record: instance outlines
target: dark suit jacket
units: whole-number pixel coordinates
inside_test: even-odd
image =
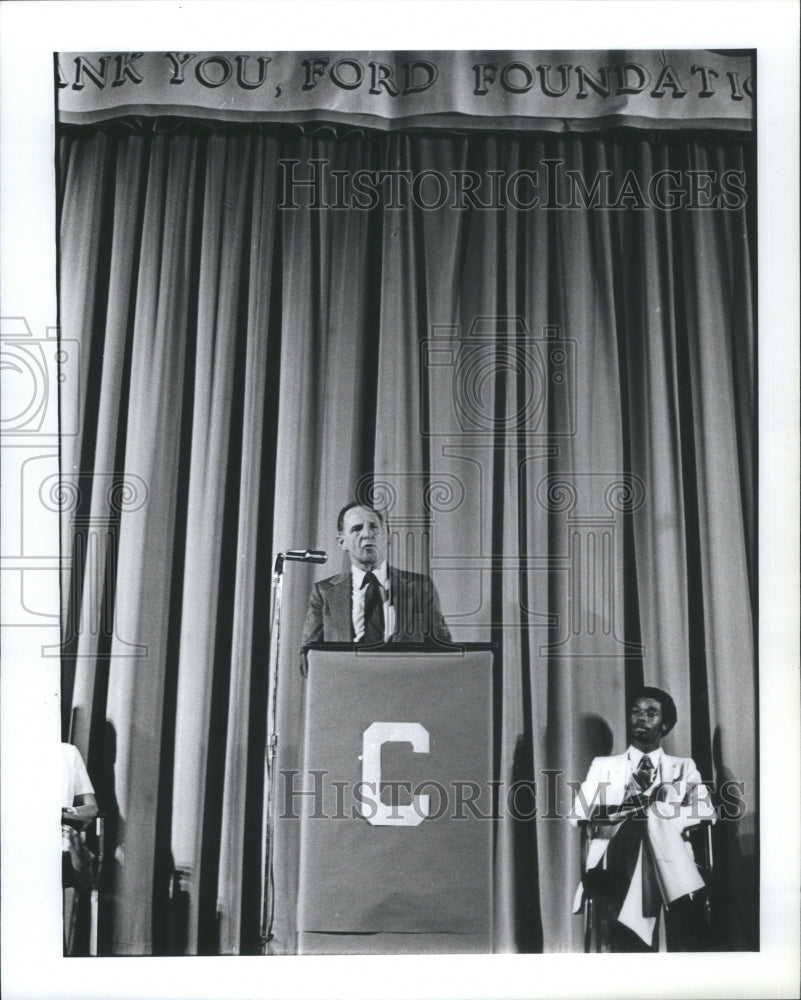
[[[442,615],[437,591],[431,579],[424,575],[408,572],[388,566],[390,601],[395,607],[395,631],[389,641],[416,643],[436,641],[450,641],[450,633]],[[352,586],[350,570],[315,583],[310,594],[302,641],[304,646],[315,642],[333,642],[350,643],[354,641],[352,621]]]

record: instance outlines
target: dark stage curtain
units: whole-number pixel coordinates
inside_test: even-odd
[[[389,508],[398,564],[431,567],[455,640],[499,642],[497,778],[505,783],[537,781],[536,818],[502,818],[497,829],[495,929],[498,951],[579,951],[582,922],[569,911],[578,875],[578,836],[560,816],[594,754],[625,749],[624,693],[642,679],[672,692],[680,715],[667,751],[693,755],[709,782],[741,781],[743,806],[715,831],[720,947],[757,947],[755,231],[753,203],[665,210],[629,196],[616,208],[576,208],[394,205],[385,190],[372,209],[308,208],[310,191],[297,189],[297,209],[285,209],[279,159],[297,160],[296,177],[309,177],[313,158],[336,170],[473,171],[488,179],[557,160],[588,182],[605,170],[617,192],[631,169],[642,187],[658,170],[674,170],[686,190],[693,171],[742,171],[755,192],[751,141],[708,133],[564,135],[341,132],[173,126],[64,129],[58,139],[60,325],[65,341],[79,341],[79,375],[62,386],[64,598],[64,726],[88,761],[109,830],[103,949],[109,953],[242,953],[258,951],[270,573],[275,551],[298,546],[335,550],[335,512],[359,488]],[[339,569],[338,555],[325,567],[289,566],[284,591],[278,767],[299,768],[300,634],[310,582]],[[275,860],[276,906],[273,951],[294,951],[298,848],[296,827],[279,822]],[[437,180],[418,192],[428,205],[436,203]]]

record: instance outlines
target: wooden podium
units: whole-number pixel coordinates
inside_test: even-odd
[[[488,645],[440,646],[386,646],[372,652],[359,647],[326,645],[308,649],[301,785],[308,794],[295,796],[300,817],[300,866],[298,908],[298,952],[303,953],[491,953],[493,900],[492,693],[493,650]]]

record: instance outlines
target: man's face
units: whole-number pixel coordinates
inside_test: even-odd
[[[356,565],[365,571],[372,570],[385,560],[387,544],[386,529],[381,519],[375,511],[361,507],[349,508],[344,515],[343,529],[337,536],[340,547],[348,552],[352,564]]]
[[[657,748],[668,729],[667,725],[663,721],[661,704],[657,699],[646,697],[636,699],[632,708],[630,720],[633,745],[645,753]]]

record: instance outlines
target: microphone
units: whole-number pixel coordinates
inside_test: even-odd
[[[288,561],[297,561],[322,564],[326,562],[328,557],[326,552],[321,550],[310,550],[290,550],[283,553],[284,559]]]

